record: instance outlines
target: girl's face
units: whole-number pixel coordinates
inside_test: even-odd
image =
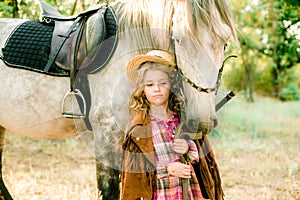
[[[145,73],[144,80],[144,91],[147,98],[151,106],[168,106],[168,100],[170,93],[170,84],[169,77],[167,73],[157,69],[150,69]]]

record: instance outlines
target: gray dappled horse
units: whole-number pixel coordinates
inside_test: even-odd
[[[118,42],[113,54],[104,68],[87,75],[89,83],[90,97],[89,122],[93,129],[93,133],[87,129],[86,125],[79,119],[65,118],[62,114],[62,102],[66,93],[70,87],[70,78],[54,76],[23,69],[8,67],[0,60],[0,145],[2,154],[4,143],[4,134],[5,130],[28,136],[46,138],[67,136],[79,134],[89,151],[93,152],[97,160],[97,177],[99,192],[103,199],[118,199],[119,193],[120,171],[122,152],[120,146],[129,121],[127,106],[131,86],[125,74],[125,68],[130,58],[140,53],[145,53],[151,49],[162,49],[171,51],[175,53],[177,64],[184,74],[196,85],[203,88],[215,88],[219,70],[224,58],[224,46],[230,38],[236,39],[236,34],[230,11],[227,4],[226,0],[140,0],[116,1],[111,7],[116,15],[118,27]],[[205,134],[210,132],[217,122],[214,104],[215,92],[205,91],[199,92],[188,84],[183,84],[188,100],[186,118],[187,122],[197,126]],[[0,46],[3,47],[8,37],[15,27],[25,21],[18,19],[0,19]],[[1,174],[1,194],[5,200],[11,198],[3,182]],[[93,34],[93,27],[89,26],[85,34]]]

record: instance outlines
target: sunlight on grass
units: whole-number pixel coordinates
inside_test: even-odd
[[[281,102],[277,100],[261,97],[256,97],[255,103],[247,103],[242,96],[237,95],[227,106],[226,117],[223,127],[217,127],[218,137],[218,141],[214,146],[222,177],[225,192],[227,199],[253,199],[253,194],[255,194],[255,199],[279,199],[283,200],[296,199],[300,199],[300,160],[299,156],[300,142],[300,102]]]
[[[281,102],[276,100],[260,97],[258,97],[255,103],[247,103],[241,96],[237,96],[228,106],[227,110],[227,119],[225,125],[225,131],[237,131],[242,133],[253,134],[259,133],[272,134],[272,132],[279,132],[287,129],[285,123],[291,120],[299,120],[300,116],[300,102]]]

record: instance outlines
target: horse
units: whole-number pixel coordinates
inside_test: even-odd
[[[5,131],[33,137],[48,138],[79,135],[86,146],[87,150],[92,152],[96,159],[98,198],[106,199],[119,199],[120,179],[122,152],[121,147],[130,117],[127,106],[132,88],[130,81],[126,77],[125,68],[130,59],[136,55],[147,52],[152,49],[160,49],[173,52],[178,66],[186,78],[183,85],[187,99],[186,122],[200,129],[203,134],[208,134],[217,124],[217,120],[214,100],[216,95],[218,76],[224,57],[224,47],[229,40],[237,41],[236,30],[227,0],[213,0],[209,1],[199,0],[126,0],[120,0],[109,5],[114,11],[118,26],[118,41],[111,57],[102,70],[87,75],[89,83],[91,97],[90,110],[88,118],[92,127],[92,132],[88,129],[82,119],[73,119],[62,116],[61,105],[70,83],[69,77],[59,77],[22,69],[7,67],[4,62],[0,61],[0,135],[1,158],[4,149]],[[0,46],[3,47],[13,29],[25,21],[20,19],[0,19]],[[2,199],[12,199],[3,181],[1,173],[0,188],[0,195]]]

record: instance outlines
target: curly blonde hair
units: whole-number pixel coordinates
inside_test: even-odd
[[[152,65],[142,65],[138,71],[138,75],[136,80],[135,89],[131,95],[130,97],[129,106],[129,110],[132,114],[136,114],[142,111],[146,111],[148,114],[150,109],[150,104],[146,97],[144,90],[145,85],[144,84],[144,78],[147,71],[153,69],[157,69],[162,71],[168,74],[169,79],[171,87],[170,88],[170,94],[168,102],[168,106],[171,111],[176,112],[179,114],[183,112],[184,112],[185,108],[185,97],[184,99],[182,88],[180,86],[177,76],[177,72],[170,67],[171,66],[161,65],[157,65],[157,63],[149,62]]]

